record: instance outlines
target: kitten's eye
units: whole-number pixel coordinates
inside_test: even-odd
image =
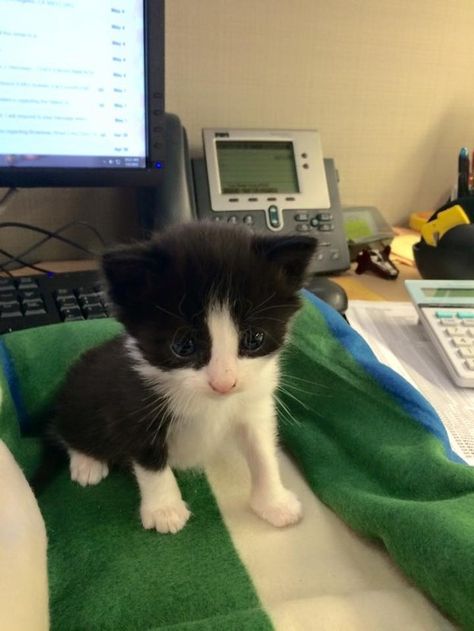
[[[265,336],[264,332],[262,330],[249,328],[245,330],[241,333],[240,345],[242,349],[252,352],[256,351],[261,348],[263,344]]]
[[[171,349],[175,355],[181,358],[186,357],[193,355],[196,349],[195,341],[191,333],[184,333],[186,334],[177,335],[173,341],[171,345]]]

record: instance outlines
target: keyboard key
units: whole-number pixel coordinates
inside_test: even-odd
[[[73,290],[68,288],[59,288],[61,289],[57,289],[54,293],[55,298],[69,297],[75,297],[75,295]]]
[[[4,305],[1,307],[0,316],[2,319],[6,318],[19,317],[23,316],[19,303],[14,303],[10,305]]]
[[[458,311],[456,314],[457,317],[461,319],[474,319],[474,310],[464,310],[462,311]]]
[[[47,313],[45,308],[44,307],[32,307],[28,304],[25,309],[25,314],[24,312],[25,317],[30,317],[36,315],[42,315]]]
[[[78,321],[83,320],[85,319],[81,312],[77,314],[71,314],[65,315],[63,319],[65,322],[68,321]]]
[[[78,305],[74,305],[67,305],[61,306],[59,307],[59,311],[64,320],[65,316],[77,315],[81,315],[82,317],[82,313]]]
[[[59,308],[60,307],[65,307],[78,306],[77,298],[73,295],[66,295],[64,296],[59,296],[56,298],[56,302]]]
[[[10,279],[0,278],[0,294],[1,296],[4,291],[8,291],[15,290],[15,286],[14,281]]]
[[[467,369],[470,370],[474,371],[474,359],[466,359],[464,363]]]
[[[89,307],[97,306],[102,308],[102,304],[100,299],[97,295],[93,294],[95,295],[83,296],[79,297],[78,300],[79,303],[82,308]]]
[[[455,312],[446,310],[439,310],[435,312],[435,316],[440,319],[451,318],[455,315]]]
[[[27,301],[41,299],[41,292],[37,289],[30,289],[32,290],[28,290],[20,291],[19,294],[20,299],[24,302]]]
[[[30,315],[42,313],[46,313],[45,305],[42,300],[31,301],[23,302],[23,306],[25,315]]]
[[[90,305],[92,306],[87,306],[83,308],[83,312],[87,319],[104,318],[108,316],[101,305]]]
[[[34,278],[30,277],[21,277],[18,283],[18,289],[22,290],[31,289],[36,289],[38,285],[37,281]]]
[[[93,285],[89,285],[91,286],[81,286],[76,289],[77,296],[94,294],[96,293],[96,291]]]
[[[1,293],[0,294],[0,302],[2,303],[14,301],[17,301],[17,293],[14,291],[5,291]]]

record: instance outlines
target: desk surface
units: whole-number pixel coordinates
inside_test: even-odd
[[[355,274],[355,264],[352,265],[350,270],[339,275],[330,277],[344,288],[349,298],[353,300],[377,300],[400,301],[410,301],[404,285],[404,280],[420,278],[417,268],[400,263],[396,263],[400,273],[396,280],[387,280],[370,273],[359,275]],[[96,262],[89,260],[76,260],[72,261],[46,261],[39,264],[41,266],[56,272],[77,271],[92,269],[96,267]],[[27,268],[23,268],[11,272],[15,275],[33,275],[37,273]]]
[[[421,279],[416,267],[411,267],[401,263],[396,263],[400,273],[396,280],[387,280],[370,273],[365,273],[361,275],[354,274],[355,265],[353,264],[350,270],[338,276],[331,277],[332,279],[344,288],[349,298],[353,300],[376,300],[399,301],[408,301],[410,300],[404,284],[404,280],[412,280]]]

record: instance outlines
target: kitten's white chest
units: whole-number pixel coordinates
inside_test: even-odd
[[[179,469],[196,468],[203,467],[217,452],[224,441],[232,439],[232,434],[236,423],[241,416],[245,407],[242,403],[241,397],[236,396],[234,401],[230,400],[225,402],[204,400],[196,402],[194,412],[183,415],[170,431],[168,441],[169,466]]]

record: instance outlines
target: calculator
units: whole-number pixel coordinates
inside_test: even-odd
[[[406,280],[405,284],[410,297],[419,315],[420,321],[437,350],[454,383],[462,387],[469,387],[474,388],[474,280]]]

